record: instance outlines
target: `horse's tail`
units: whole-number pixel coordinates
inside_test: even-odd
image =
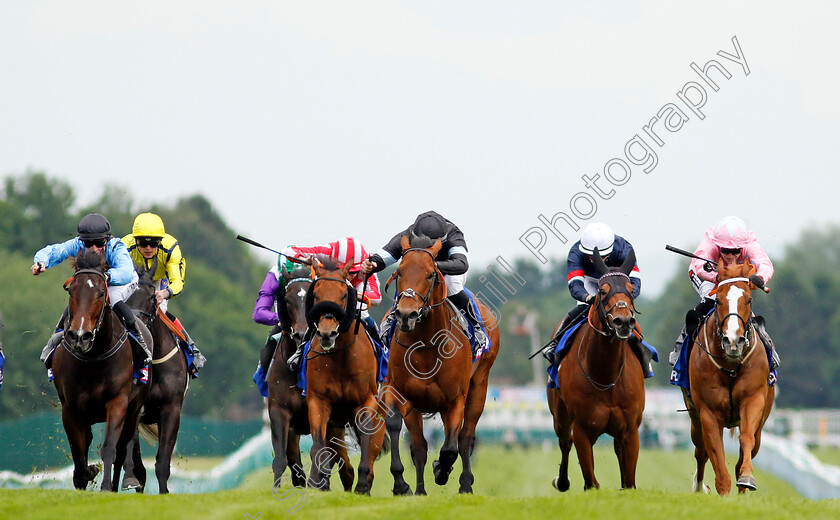
[[[139,423],[139,432],[141,437],[148,443],[152,445],[158,443],[159,439],[159,427],[157,423],[149,424]]]

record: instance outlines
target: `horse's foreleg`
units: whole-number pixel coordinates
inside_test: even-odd
[[[695,448],[694,452],[696,463],[696,470],[692,479],[692,492],[700,492],[709,493],[710,488],[703,483],[704,477],[705,467],[708,457],[703,439],[702,428],[700,424],[699,417],[696,412],[689,409],[689,413],[691,420],[691,438]]]
[[[181,408],[181,403],[174,403],[169,406],[164,407],[160,410],[158,447],[155,463],[155,474],[158,482],[160,495],[169,493],[168,482],[171,472],[171,458],[175,447],[180,426]]]
[[[637,464],[639,451],[639,435],[638,428],[632,428],[614,439],[614,445],[620,469],[621,485],[621,489],[632,489],[636,487],[635,478]]]
[[[473,493],[472,488],[474,477],[471,467],[471,457],[475,444],[475,434],[477,423],[484,410],[487,390],[488,369],[476,372],[471,381],[465,405],[464,420],[459,439],[459,451],[462,461],[462,473],[459,480],[459,493]]]
[[[355,472],[347,453],[347,446],[345,440],[345,429],[337,427],[328,427],[329,431],[329,444],[336,453],[334,460],[338,465],[338,470],[340,481],[345,492],[351,491],[355,477]],[[297,439],[295,444],[297,447]]]
[[[290,471],[293,486],[303,488],[307,486],[306,477],[306,472],[303,466],[300,448],[300,434],[293,429],[290,429],[287,437],[286,446],[286,452],[287,466]],[[278,481],[275,481],[275,485],[279,485]]]
[[[323,490],[329,490],[328,465],[333,456],[326,444],[327,426],[331,411],[330,404],[318,399],[313,399],[308,399],[308,407],[309,419],[313,444],[310,451],[311,465],[309,484],[312,487]]]
[[[100,491],[114,491],[113,484],[117,482],[123,460],[119,460],[119,466],[114,465],[117,460],[117,452],[125,423],[129,397],[122,395],[113,399],[106,404],[106,423],[104,439],[101,451],[101,456],[103,464],[103,478]],[[124,457],[125,444],[121,446]]]
[[[415,495],[426,495],[425,484],[425,467],[427,462],[428,452],[428,444],[424,435],[422,414],[416,410],[411,410],[403,417],[410,437],[410,453],[415,469],[416,478]],[[400,440],[397,436],[397,442]]]
[[[134,489],[139,493],[143,493],[146,477],[146,471],[143,465],[139,439],[137,431],[125,447],[126,452],[125,461],[123,465],[124,475],[122,485],[122,490],[129,490]]]
[[[701,428],[703,444],[715,473],[715,482],[716,490],[721,496],[725,496],[729,494],[731,489],[731,478],[725,463],[725,455],[723,447],[723,426],[713,412],[704,409],[698,411]]]
[[[594,461],[592,448],[593,442],[579,423],[575,422],[572,428],[573,443],[575,447],[583,476],[584,482],[584,489],[587,490],[592,488],[599,489],[599,484],[594,474]]]
[[[445,437],[443,445],[441,448],[439,459],[433,463],[433,467],[435,478],[435,483],[439,485],[445,485],[453,468],[454,463],[458,455],[458,442],[460,435],[460,431],[463,425],[465,397],[460,395],[448,409],[440,413],[444,426]]]
[[[270,425],[271,439],[274,455],[272,466],[274,482],[274,487],[280,487],[284,473],[289,463],[288,447],[291,412],[278,404],[274,404],[270,401],[268,407],[269,421]],[[294,486],[299,485],[296,481],[296,472],[292,469],[292,481]]]
[[[739,440],[740,446],[738,463],[736,467],[736,484],[740,493],[756,489],[756,483],[753,474],[753,466],[752,459],[756,445],[756,436],[763,422],[764,402],[764,396],[760,394],[742,401],[740,412],[740,431]]]
[[[371,393],[363,405],[355,411],[355,419],[353,425],[359,439],[361,454],[358,472],[358,479],[355,493],[369,495],[374,477],[373,465],[381,450],[385,431],[385,424],[377,415],[373,415],[377,410],[377,401],[375,393]]]
[[[558,390],[552,388],[548,393],[549,408],[553,416],[553,424],[558,443],[561,450],[561,461],[558,476],[553,480],[552,484],[554,488],[561,492],[569,491],[570,485],[568,473],[570,454],[572,445],[571,430],[571,426],[572,420]]]
[[[83,424],[75,418],[73,413],[62,408],[62,416],[64,428],[66,433],[71,450],[72,457],[74,462],[73,483],[75,488],[81,490],[85,489],[90,481],[94,478],[98,471],[94,465],[88,465],[88,451],[92,434],[89,426]]]
[[[393,399],[389,399],[389,393],[384,393],[383,405],[385,406],[386,414],[385,421],[386,427],[391,443],[391,457],[390,470],[394,480],[394,484],[392,492],[395,495],[411,495],[411,490],[404,478],[404,466],[401,460],[399,440],[403,421],[403,412]]]

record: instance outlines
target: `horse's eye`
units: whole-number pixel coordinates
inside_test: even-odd
[[[431,272],[428,276],[427,274],[427,279],[431,280],[431,279],[435,278],[436,274],[435,272]]]

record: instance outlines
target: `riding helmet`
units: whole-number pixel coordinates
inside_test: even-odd
[[[82,218],[79,223],[77,229],[79,238],[83,240],[93,240],[106,238],[110,238],[111,234],[111,227],[109,221],[103,216],[97,213],[90,213]]]
[[[440,215],[433,211],[429,211],[418,216],[411,228],[411,234],[417,236],[426,237],[433,240],[439,239],[443,242],[446,238],[447,232],[447,221]]]
[[[607,256],[612,250],[615,238],[613,230],[606,224],[599,222],[588,224],[582,233],[579,248],[580,251],[588,255],[593,254],[594,247],[597,247],[601,256]]]
[[[132,235],[136,237],[146,237],[163,238],[165,234],[165,229],[162,219],[157,215],[153,213],[140,213],[135,219],[132,230]]]

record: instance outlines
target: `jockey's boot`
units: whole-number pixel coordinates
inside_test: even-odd
[[[179,319],[168,311],[165,312],[167,316],[185,337],[184,343],[186,343],[187,349],[192,353],[194,358],[192,364],[188,369],[197,378],[197,372],[203,367],[206,362],[206,359],[197,347],[188,332]]]
[[[552,338],[546,346],[542,349],[541,353],[548,362],[553,365],[555,358],[555,351],[559,340],[570,321],[570,314],[567,314],[561,321],[557,329],[557,333]]]
[[[380,346],[384,346],[380,339],[378,329],[375,322],[372,317],[368,315],[362,318],[362,324],[365,329],[374,341],[374,347],[378,358],[383,352],[379,352]]]
[[[674,348],[669,354],[669,364],[673,367],[676,363],[679,358],[681,347],[685,339],[687,332],[687,328],[684,324],[675,342]]]
[[[112,305],[112,307],[120,318],[128,332],[136,339],[137,348],[133,349],[135,362],[142,368],[148,368],[152,360],[152,354],[145,342],[145,340],[137,327],[135,316],[132,311],[124,301],[120,301]]]
[[[289,369],[296,374],[302,355],[304,343],[297,345],[295,352],[290,356],[286,363]]]
[[[279,327],[275,326],[268,337],[264,346],[260,352],[259,363],[263,370],[267,373],[275,352],[277,346],[279,342],[281,332],[274,332],[277,331],[281,331]]]
[[[770,370],[771,372],[777,369],[780,365],[780,359],[777,350],[775,349],[773,341],[766,329],[766,322],[762,316],[753,316],[751,320],[765,349],[770,355]]]
[[[48,371],[48,375],[51,377],[51,372],[52,354],[56,346],[58,345],[62,338],[66,320],[69,315],[69,307],[66,307],[61,316],[52,335],[51,336],[43,349],[40,359],[45,365]]]
[[[463,289],[462,291],[448,297],[448,299],[453,302],[462,315],[470,322],[473,327],[473,333],[475,341],[475,347],[474,358],[478,356],[482,351],[487,343],[487,337],[480,323],[481,320],[475,315],[469,300],[469,297]]]
[[[391,329],[393,325],[394,319],[394,309],[391,309],[386,316],[384,321],[379,329],[378,334],[380,340],[383,345],[388,345],[389,341],[388,341]]]

